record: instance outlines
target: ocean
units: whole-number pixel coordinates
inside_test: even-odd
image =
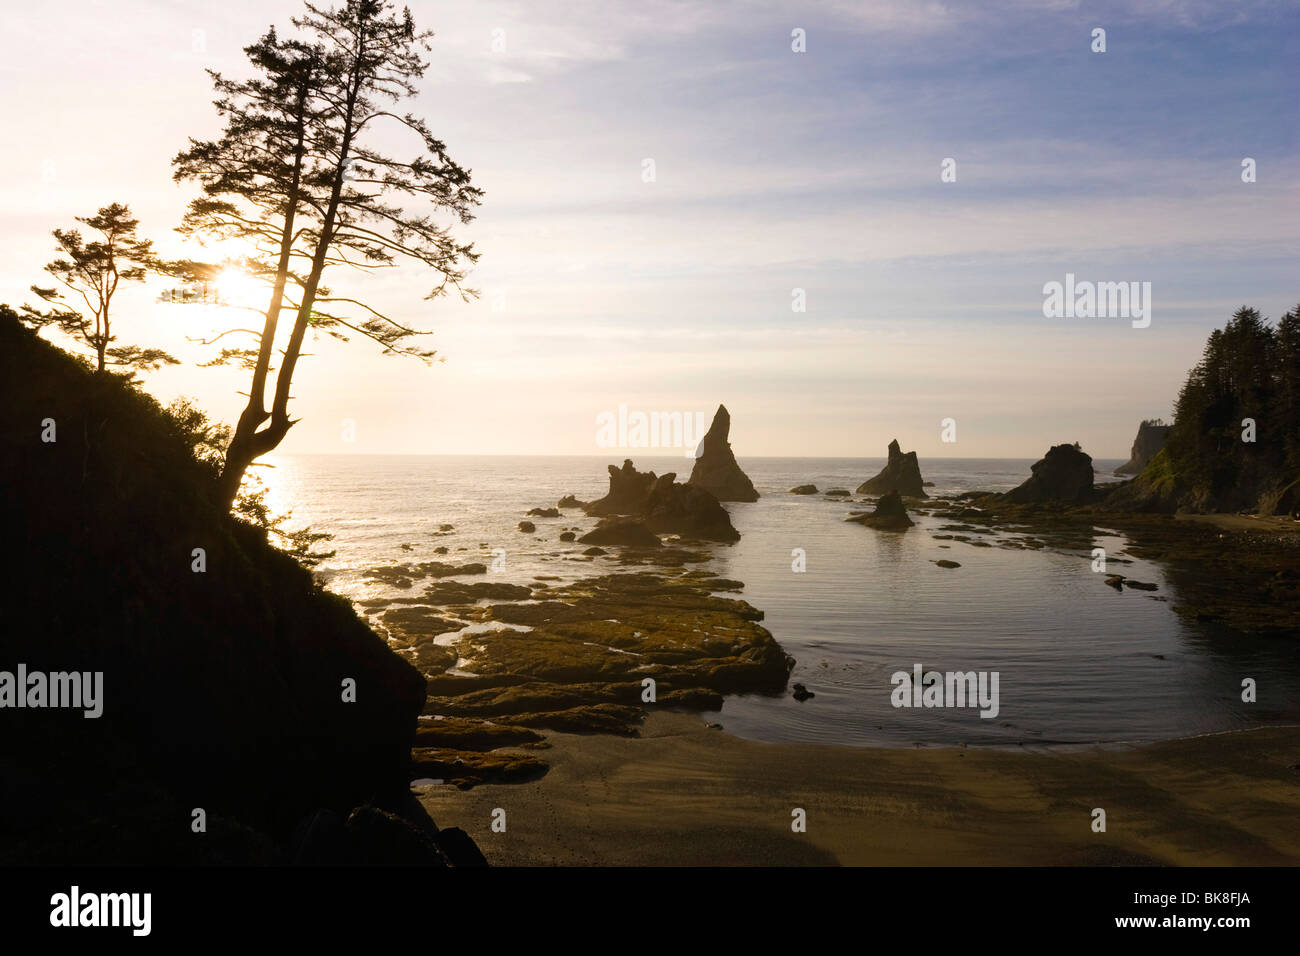
[[[714,547],[708,570],[746,583],[740,596],[767,614],[763,623],[797,662],[792,677],[816,696],[801,703],[790,696],[740,695],[727,698],[721,712],[704,715],[731,734],[756,740],[881,747],[950,746],[1049,747],[1134,744],[1276,723],[1300,723],[1300,658],[1291,642],[1249,637],[1223,628],[1185,623],[1172,611],[1178,595],[1158,564],[1141,561],[1109,569],[1160,586],[1156,592],[1114,591],[1092,570],[1090,548],[1103,547],[1111,557],[1127,556],[1124,536],[1102,532],[1065,552],[987,547],[933,537],[948,520],[916,515],[917,526],[902,534],[879,532],[843,520],[857,503],[787,493],[797,484],[852,490],[883,467],[885,459],[745,458],[739,461],[761,494],[759,502],[726,504],[742,540]],[[621,464],[622,457],[280,455],[259,470],[274,510],[293,513],[288,525],[331,532],[336,555],[317,568],[329,588],[354,600],[396,593],[362,576],[363,569],[390,563],[433,560],[490,562],[494,548],[505,550],[506,569],[485,579],[524,584],[543,574],[567,581],[622,569],[612,558],[584,559],[581,545],[558,542],[559,529],[596,523],[573,509],[556,519],[535,519],[535,535],[516,530],[529,508],[553,506],[566,493],[588,501],[607,492],[606,464]],[[919,664],[926,670],[998,672],[998,716],[984,719],[977,708],[895,708],[891,675]],[[1032,460],[930,459],[920,462],[932,494],[1011,489],[1028,476]],[[689,476],[688,457],[633,457],[638,468]],[[1257,681],[1258,702],[1241,702],[1242,680]],[[1120,462],[1096,460],[1097,480],[1106,480]],[[794,571],[796,549],[803,549],[806,571]],[[932,562],[945,558],[962,564],[943,570]]]

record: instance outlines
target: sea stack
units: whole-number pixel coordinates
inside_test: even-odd
[[[728,513],[711,493],[700,487],[675,482],[675,472],[658,476],[652,471],[643,473],[636,470],[631,460],[625,460],[622,468],[609,465],[610,489],[605,497],[582,506],[588,515],[602,517],[619,515],[640,518],[652,532],[714,541],[733,542],[740,539],[740,535],[731,524]]]
[[[895,490],[901,495],[916,498],[927,498],[916,453],[914,452],[903,453],[897,440],[891,441],[888,447],[888,461],[884,469],[876,476],[861,484],[857,489],[857,494],[883,494]]]
[[[709,492],[720,501],[751,502],[758,500],[759,496],[751,481],[738,465],[729,442],[730,415],[724,405],[719,405],[711,426],[698,447],[695,465],[687,484],[701,488]]]
[[[845,520],[881,530],[902,531],[915,524],[908,515],[901,497],[897,492],[891,491],[880,498],[873,513],[852,516]]]
[[[1141,424],[1132,446],[1130,460],[1115,470],[1115,475],[1135,475],[1141,472],[1146,465],[1164,446],[1172,427],[1163,423],[1158,420],[1144,420]]]
[[[1091,501],[1094,496],[1092,459],[1076,443],[1052,446],[1044,458],[1033,465],[1031,477],[1015,489],[1001,496],[1004,501],[1020,504],[1044,502],[1059,502],[1081,504]]]

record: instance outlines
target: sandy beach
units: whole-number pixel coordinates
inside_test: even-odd
[[[871,749],[758,743],[709,728],[696,716],[661,711],[648,717],[639,738],[551,733],[543,756],[552,766],[545,778],[523,784],[481,785],[463,792],[445,784],[416,791],[425,809],[440,823],[453,820],[474,838],[493,865],[1295,865],[1300,854],[1300,727],[1275,727],[1174,741],[1130,749],[1032,753],[985,749]],[[1090,826],[1093,807],[1107,810],[1107,832],[1095,834]],[[790,830],[794,808],[807,811],[806,833]],[[492,832],[491,819],[496,808],[506,811],[506,833]]]

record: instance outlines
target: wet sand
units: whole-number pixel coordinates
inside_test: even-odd
[[[542,755],[552,766],[546,777],[525,784],[421,788],[417,796],[435,821],[465,828],[493,865],[1294,865],[1300,862],[1300,756],[1300,728],[1276,727],[1175,741],[1131,749],[1040,753],[966,749],[894,750],[761,743],[732,737],[685,713],[655,713],[648,718],[639,738],[551,733]],[[1107,833],[1092,832],[1092,811],[1099,806],[1107,813]],[[807,832],[791,832],[794,808],[807,811]],[[495,808],[505,810],[506,833],[491,831]]]

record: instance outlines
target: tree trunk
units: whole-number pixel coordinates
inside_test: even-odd
[[[301,111],[305,109],[307,88],[303,86],[299,90],[298,107],[300,112],[294,160],[295,164],[285,215],[276,278],[259,345],[259,353],[247,404],[241,415],[229,446],[217,488],[217,503],[227,511],[232,508],[246,471],[257,458],[276,447],[284,437],[292,423],[273,421],[271,426],[259,433],[257,429],[271,416],[265,409],[265,387],[291,258],[293,234],[301,184],[301,173],[305,144],[305,124],[301,120]]]

